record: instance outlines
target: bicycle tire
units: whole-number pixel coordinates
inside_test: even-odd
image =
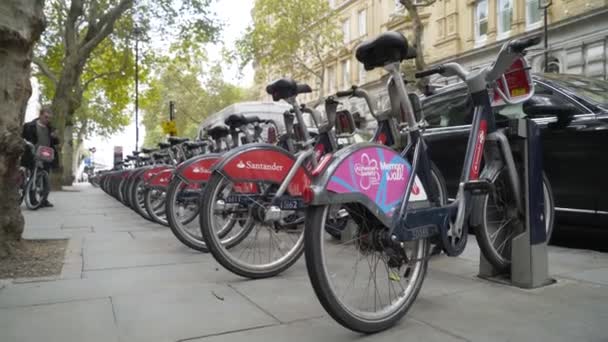
[[[307,209],[304,233],[305,237],[304,245],[305,249],[306,266],[308,271],[308,275],[315,293],[321,304],[330,315],[335,320],[343,326],[354,331],[367,334],[375,333],[388,329],[398,322],[408,311],[415,301],[425,279],[428,265],[428,253],[430,245],[429,239],[421,240],[420,260],[420,268],[418,269],[409,294],[400,307],[389,315],[377,320],[368,320],[356,315],[344,306],[339,299],[340,295],[334,292],[331,282],[331,277],[325,265],[322,239],[325,231],[323,227],[330,206],[312,206]]]
[[[42,182],[46,182],[48,185],[48,174],[43,170],[37,170],[35,176],[31,178],[26,187],[26,192],[25,197],[26,207],[31,210],[35,210],[39,209],[46,198],[41,195],[39,200],[34,203],[32,201],[32,191],[37,191],[36,189],[32,189],[33,186],[38,186],[36,185],[39,181]],[[46,175],[46,181],[44,180]]]
[[[168,222],[157,215],[152,205],[151,200],[151,194],[153,189],[146,189],[144,195],[144,202],[145,208],[148,214],[153,221],[164,226],[168,226]],[[164,208],[164,203],[162,207]]]
[[[473,212],[480,212],[481,218],[478,225],[474,229],[479,247],[484,256],[495,268],[501,272],[506,272],[509,268],[512,260],[499,252],[492,241],[492,234],[489,230],[488,217],[488,204],[490,200],[490,193],[477,198],[474,204]],[[545,201],[548,205],[545,211],[547,243],[550,239],[553,231],[554,219],[554,199],[550,183],[545,173],[543,172],[543,190]],[[503,172],[507,172],[504,167],[496,171],[490,171],[484,175],[483,171],[480,178],[490,180],[494,185]],[[510,245],[505,242],[505,250]]]
[[[179,222],[175,210],[174,202],[177,196],[178,188],[183,182],[179,177],[173,177],[168,187],[166,205],[167,220],[170,228],[175,237],[186,246],[192,249],[205,253],[209,252],[208,248],[203,237],[199,240],[184,231],[182,223]],[[200,202],[199,204],[199,214],[200,212]]]
[[[213,230],[213,210],[215,194],[221,188],[224,177],[220,174],[214,173],[210,179],[201,195],[201,210],[199,216],[202,234],[207,247],[218,263],[225,267],[228,270],[240,276],[252,279],[261,279],[271,277],[281,273],[293,265],[300,257],[304,251],[303,242],[295,251],[287,261],[269,269],[255,270],[232,261],[227,254],[229,249],[241,243],[254,228],[254,223],[250,216],[242,232],[233,240],[228,243],[221,243],[222,236],[220,236]]]

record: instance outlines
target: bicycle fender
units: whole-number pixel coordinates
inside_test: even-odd
[[[238,182],[252,182],[261,181],[281,184],[286,178],[289,172],[295,164],[296,158],[289,152],[275,145],[261,143],[259,144],[249,144],[233,150],[229,151],[214,168],[214,170],[223,174],[233,181]],[[310,173],[304,166],[300,166],[288,187],[287,191],[293,196],[301,196],[303,192],[311,183],[311,178]]]
[[[398,211],[405,194],[407,184],[411,175],[411,164],[392,149],[383,145],[371,143],[362,143],[347,147],[335,153],[333,158],[325,168],[324,172],[317,177],[311,188],[314,194],[311,205],[323,205],[341,203],[359,203],[365,206],[382,221],[386,223],[390,222],[394,213]],[[427,194],[417,176],[408,203],[427,201]]]
[[[144,172],[143,177],[144,184],[148,184],[153,176],[159,172],[160,172],[169,168],[170,168],[170,166],[164,165],[160,166],[156,166],[151,168]]]
[[[200,183],[207,182],[211,176],[213,167],[220,159],[222,155],[215,153],[213,154],[207,154],[194,157],[185,161],[178,165],[174,173],[177,176],[187,183]]]
[[[150,188],[162,189],[166,189],[168,186],[173,176],[173,168],[167,168],[155,174],[151,177],[149,182],[148,185]]]

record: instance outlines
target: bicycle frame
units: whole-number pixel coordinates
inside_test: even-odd
[[[486,69],[468,73],[456,64],[446,65],[444,76],[458,75],[468,84],[474,106],[472,127],[469,138],[456,201],[446,206],[438,207],[434,192],[429,192],[432,183],[431,166],[426,144],[422,134],[422,126],[416,120],[411,102],[399,69],[399,61],[384,66],[391,76],[387,84],[393,115],[400,114],[407,125],[409,142],[400,155],[380,145],[367,143],[354,145],[338,152],[323,175],[314,182],[307,197],[310,205],[320,205],[358,203],[363,205],[381,222],[388,228],[388,237],[394,241],[403,241],[429,238],[441,233],[442,238],[446,237],[448,229],[458,237],[466,238],[465,221],[468,217],[472,190],[487,187],[483,180],[479,180],[482,158],[486,161],[484,168],[507,168],[512,190],[518,200],[517,209],[523,214],[520,183],[510,147],[504,131],[497,129],[492,110],[489,86],[505,72],[521,54],[509,50],[506,44],[492,69]],[[531,93],[517,100],[522,101],[532,96]],[[382,141],[380,132],[375,137],[375,141]],[[379,132],[386,131],[388,127],[379,127]]]

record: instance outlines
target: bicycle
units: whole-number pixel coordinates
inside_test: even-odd
[[[22,198],[25,202],[27,208],[31,210],[37,210],[42,206],[48,195],[48,191],[50,187],[48,172],[44,168],[44,163],[51,163],[54,159],[54,151],[52,148],[43,146],[36,147],[28,141],[25,141],[27,150],[33,155],[34,166],[29,170],[22,170],[25,177],[23,179]]]
[[[231,148],[237,148],[239,144],[244,145],[262,141],[263,125],[274,128],[270,131],[276,131],[273,121],[263,120],[256,116],[245,116],[241,114],[232,114],[225,119],[226,126],[218,125],[206,131],[210,138],[209,145],[212,149],[210,152],[188,159],[177,166],[173,172],[172,178],[168,186],[165,210],[170,228],[177,239],[190,248],[206,253],[208,250],[202,236],[198,222],[193,222],[199,214],[200,193],[209,179],[213,165],[221,158],[222,154]],[[231,136],[231,144],[226,140]],[[253,135],[249,130],[253,126]]]
[[[313,288],[325,310],[340,324],[354,331],[372,333],[387,329],[405,315],[417,297],[425,277],[429,258],[429,245],[431,241],[440,245],[447,255],[456,256],[463,252],[467,242],[469,224],[477,224],[483,211],[479,199],[497,191],[490,174],[505,168],[510,185],[506,190],[513,193],[515,211],[520,219],[524,214],[519,179],[511,150],[506,136],[508,128],[496,128],[490,98],[495,95],[510,103],[525,101],[532,96],[533,89],[523,54],[526,48],[539,43],[539,37],[509,42],[503,46],[493,66],[468,73],[457,63],[450,63],[417,73],[417,77],[439,74],[446,77],[456,76],[463,80],[469,88],[474,104],[473,122],[456,201],[446,205],[438,201],[432,183],[432,169],[422,131],[425,126],[416,119],[414,107],[399,70],[401,61],[415,57],[415,52],[399,32],[386,32],[371,40],[364,42],[357,48],[356,57],[367,70],[382,67],[391,75],[387,84],[393,115],[402,116],[407,124],[404,128],[409,142],[400,154],[380,144],[364,143],[353,145],[335,154],[323,172],[304,192],[304,199],[308,205],[304,232],[306,265]],[[337,244],[334,239],[324,237],[324,228],[331,206],[342,205],[356,224],[351,229],[350,234],[353,238]],[[515,62],[524,73],[525,78],[520,85],[526,91],[520,96],[511,90],[504,74]],[[351,290],[368,290],[365,294],[351,294]],[[477,239],[489,239],[490,235],[479,233]],[[345,257],[345,250],[350,247],[353,251]],[[354,262],[354,266],[345,266],[344,262]],[[362,284],[356,284],[361,276]]]

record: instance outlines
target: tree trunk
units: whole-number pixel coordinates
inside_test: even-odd
[[[30,82],[31,62],[33,45],[39,38],[45,26],[43,10],[44,0],[1,0],[0,5],[0,193],[2,197],[0,204],[0,258],[6,257],[10,251],[10,241],[20,241],[24,225],[24,220],[18,205],[17,185],[15,181],[18,173],[19,160],[23,150],[23,144],[20,134],[28,100],[32,91]]]
[[[73,181],[74,168],[73,167],[73,156],[74,152],[73,143],[74,136],[73,135],[73,125],[68,124],[65,128],[64,133],[63,146],[61,156],[62,154],[62,163],[63,167],[62,180],[62,185],[68,186],[72,185]]]
[[[72,163],[72,153],[73,149],[72,145],[73,135],[73,116],[76,110],[80,105],[82,93],[76,91],[79,86],[80,79],[83,69],[83,62],[70,62],[73,58],[66,58],[67,61],[56,91],[52,104],[52,110],[55,117],[54,124],[57,131],[57,135],[61,137],[59,145],[57,149],[60,153],[59,160],[59,168],[52,173],[51,178],[51,182],[53,190],[61,190],[61,185],[72,185],[72,171],[71,167]]]
[[[422,47],[422,43],[424,30],[424,26],[419,16],[418,9],[411,0],[400,0],[408,12],[412,20],[412,28],[414,36],[414,43],[417,49],[417,52],[415,60],[416,68],[419,72],[426,68],[426,64],[424,58],[424,53]],[[428,76],[418,80],[417,87],[423,91],[424,91],[429,82]]]
[[[82,159],[82,153],[81,149],[83,141],[82,135],[81,135],[79,131],[78,136],[75,140],[75,142],[73,150],[73,159],[72,168],[74,171],[74,175],[75,177],[79,169],[80,164]]]

